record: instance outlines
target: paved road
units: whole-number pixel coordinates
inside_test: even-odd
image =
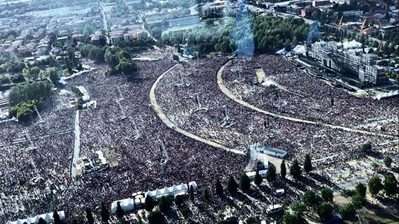
[[[104,10],[103,4],[100,1],[99,6],[101,13],[103,25],[103,29],[104,29],[106,33],[105,38],[106,36],[106,43],[109,44],[110,44],[109,33],[107,17]]]
[[[182,66],[178,64],[176,64],[168,70],[159,76],[157,80],[154,83],[151,88],[149,96],[150,98],[150,103],[157,115],[162,121],[166,125],[170,128],[181,134],[182,134],[194,140],[204,143],[213,147],[217,148],[238,154],[242,155],[246,155],[243,151],[232,149],[229,148],[220,144],[201,137],[181,129],[174,124],[167,116],[164,112],[159,104],[156,99],[155,89],[156,89],[161,79],[166,75],[172,70],[178,66]]]
[[[275,117],[286,120],[300,123],[304,123],[313,125],[317,125],[324,126],[330,128],[335,129],[362,134],[375,136],[389,138],[397,138],[398,136],[388,134],[384,134],[367,131],[356,129],[325,123],[318,121],[312,121],[283,115],[264,110],[259,108],[244,101],[240,99],[231,92],[225,85],[223,81],[223,77],[222,77],[225,67],[231,63],[231,61],[229,61],[221,67],[217,73],[217,83],[220,89],[224,94],[237,103],[243,106],[253,110],[270,116]]]

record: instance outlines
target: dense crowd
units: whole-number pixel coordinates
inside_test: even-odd
[[[139,70],[139,79],[129,80],[123,76],[105,76],[107,66],[99,65],[87,75],[78,76],[68,81],[66,89],[70,91],[72,86],[81,85],[87,89],[92,100],[96,101],[96,107],[81,110],[79,122],[81,131],[80,140],[80,157],[93,157],[96,151],[110,149],[117,154],[118,166],[99,171],[85,174],[73,181],[71,177],[72,156],[74,148],[74,126],[76,110],[62,103],[69,102],[69,97],[57,94],[49,106],[40,110],[42,119],[37,117],[29,126],[12,122],[0,123],[0,149],[3,155],[0,159],[0,187],[1,191],[0,206],[0,222],[58,210],[65,210],[69,214],[80,214],[83,208],[98,206],[103,202],[109,203],[114,200],[130,197],[132,193],[160,188],[190,181],[195,181],[201,185],[211,186],[217,177],[226,178],[230,175],[238,176],[245,166],[246,157],[214,148],[186,137],[168,128],[157,116],[151,107],[149,99],[149,91],[158,76],[176,64],[166,58],[161,60],[137,62]],[[185,130],[235,149],[245,151],[250,144],[260,143],[288,151],[289,155],[294,157],[309,153],[316,159],[324,156],[339,154],[339,160],[356,156],[359,146],[370,141],[377,150],[383,139],[372,139],[363,135],[277,119],[248,110],[235,103],[221,93],[216,83],[216,71],[228,60],[224,56],[211,59],[204,59],[182,63],[166,74],[157,87],[155,96],[169,118],[177,125]],[[243,76],[246,81],[250,78]]]
[[[42,119],[36,118],[29,125],[17,123],[12,121],[1,124],[0,132],[1,152],[3,156],[0,159],[0,186],[2,194],[0,200],[0,216],[3,222],[18,217],[25,217],[31,214],[40,214],[46,212],[45,209],[57,207],[62,197],[59,193],[68,187],[69,179],[69,169],[70,163],[69,159],[71,155],[73,144],[73,120],[70,119],[74,113],[74,109],[66,109],[52,110],[44,109],[41,115]]]
[[[99,150],[110,149],[117,153],[118,166],[101,171],[85,174],[72,183],[70,171],[74,140],[74,128],[75,114],[74,109],[65,109],[54,111],[42,112],[43,123],[38,117],[31,125],[24,126],[12,123],[4,123],[1,128],[3,145],[1,149],[7,157],[2,157],[1,170],[1,188],[6,190],[0,204],[3,221],[26,217],[33,214],[40,214],[55,210],[64,210],[71,215],[84,208],[99,205],[103,202],[109,203],[114,200],[125,198],[138,191],[145,191],[195,180],[201,185],[210,185],[219,177],[225,178],[232,174],[238,176],[245,165],[245,157],[219,150],[190,139],[166,127],[158,117],[150,106],[148,96],[150,87],[157,77],[173,65],[173,61],[165,60],[147,62],[137,62],[140,69],[140,79],[127,81],[124,76],[104,76],[106,67],[100,66],[87,76],[79,76],[68,82],[67,89],[79,84],[87,89],[91,98],[97,102],[96,109],[85,109],[80,112],[81,144],[80,156],[90,158]],[[25,138],[24,130],[28,130],[29,135],[35,148],[30,149],[32,143]],[[13,144],[14,138],[26,140],[17,145]],[[34,186],[29,185],[28,181],[35,182]],[[168,159],[164,160],[166,150]],[[15,157],[11,158],[16,153]]]
[[[381,149],[380,144],[384,143],[386,139],[382,138],[376,138],[362,134],[326,128],[322,126],[292,122],[267,116],[247,109],[235,103],[221,92],[218,88],[216,80],[216,72],[227,59],[219,56],[219,58],[198,60],[180,66],[166,74],[159,84],[156,90],[157,98],[168,117],[177,125],[183,129],[235,149],[246,150],[250,144],[259,143],[287,151],[290,156],[302,158],[305,153],[311,154],[314,159],[321,159],[325,157],[338,154],[334,161],[340,161],[358,156],[361,145],[371,141],[375,149]]]
[[[231,90],[246,101],[261,108],[278,113],[286,115],[314,121],[320,121],[332,124],[372,131],[399,135],[397,115],[399,112],[399,98],[392,99],[376,100],[355,97],[342,88],[333,87],[332,85],[322,80],[313,77],[309,75],[284,58],[270,55],[260,55],[251,60],[236,59],[225,69],[223,78]],[[254,85],[257,81],[255,72],[255,68],[261,68],[266,72],[266,77],[269,81],[273,81],[279,86],[273,85]]]

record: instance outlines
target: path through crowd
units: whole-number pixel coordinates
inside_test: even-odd
[[[157,101],[155,91],[161,79],[167,74],[178,66],[182,66],[183,65],[176,64],[158,77],[151,88],[150,93],[150,102],[152,107],[156,113],[157,115],[162,121],[165,125],[179,133],[197,141],[210,145],[210,146],[224,150],[238,154],[244,155],[246,154],[242,151],[228,148],[227,147],[220,144],[201,137],[181,129],[174,124],[167,116],[162,109],[160,105]]]
[[[397,138],[397,136],[388,134],[384,134],[367,131],[356,129],[325,123],[318,121],[312,121],[298,118],[279,114],[264,110],[259,108],[240,99],[229,90],[224,83],[223,78],[223,72],[226,67],[231,64],[231,60],[226,63],[218,70],[217,75],[217,83],[220,89],[224,94],[237,103],[245,107],[258,112],[274,117],[290,121],[309,124],[315,125],[319,125],[334,129],[337,129],[345,131],[368,135],[370,135],[388,138]]]

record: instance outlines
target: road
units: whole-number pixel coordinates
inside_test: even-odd
[[[100,7],[102,17],[103,25],[103,29],[104,29],[106,33],[105,38],[106,36],[106,43],[109,44],[110,44],[109,34],[108,23],[107,18],[105,13],[104,8],[101,2],[99,4],[99,9]]]
[[[221,91],[228,97],[237,103],[245,107],[250,109],[264,114],[270,116],[286,120],[295,122],[308,124],[313,125],[323,126],[328,128],[341,130],[351,132],[362,134],[375,136],[387,138],[397,138],[397,136],[388,134],[384,134],[367,131],[351,128],[335,125],[330,124],[319,121],[312,121],[288,116],[275,113],[261,109],[244,101],[240,99],[231,92],[225,85],[223,79],[223,72],[226,66],[230,64],[231,60],[225,64],[221,67],[217,73],[217,83]]]
[[[76,165],[80,155],[80,134],[81,134],[79,122],[80,115],[80,111],[78,110],[76,111],[75,120],[74,139],[74,145],[72,161],[71,168],[71,176],[72,180],[74,180],[76,176]]]
[[[178,66],[182,66],[178,64],[176,64],[165,72],[159,76],[152,86],[150,92],[149,96],[150,98],[150,103],[152,107],[157,115],[166,126],[183,135],[197,141],[204,143],[213,147],[231,152],[236,154],[245,155],[243,151],[232,149],[229,148],[220,144],[201,137],[186,131],[176,126],[167,116],[162,109],[160,105],[157,101],[155,91],[159,83],[165,75],[166,75],[172,70]]]

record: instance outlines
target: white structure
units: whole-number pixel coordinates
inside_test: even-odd
[[[194,181],[187,184],[174,185],[171,187],[166,187],[161,189],[157,189],[152,191],[148,191],[145,193],[139,192],[132,194],[134,198],[128,198],[112,202],[111,207],[111,212],[115,215],[118,203],[120,203],[121,208],[127,213],[132,212],[135,208],[137,206],[145,203],[145,199],[148,195],[149,196],[157,200],[164,196],[167,197],[174,197],[178,195],[183,195],[188,193],[189,192],[189,188],[192,187],[194,191],[197,191],[198,187],[195,181]]]
[[[134,201],[132,198],[126,198],[128,199],[124,199],[112,202],[111,206],[111,210],[112,214],[115,214],[116,212],[117,206],[119,202],[121,207],[126,213],[133,211],[135,206]]]
[[[47,214],[43,214],[32,217],[29,217],[25,219],[19,219],[16,221],[8,221],[7,224],[22,224],[26,223],[31,224],[36,224],[38,223],[40,218],[44,219],[47,223],[53,223],[53,213],[45,213]],[[61,220],[63,220],[65,219],[65,215],[64,211],[59,211],[57,212]]]
[[[81,92],[82,96],[82,100],[85,102],[86,102],[90,101],[90,97],[88,91],[82,86],[77,86],[78,90]]]
[[[250,146],[250,150],[252,148],[259,153],[265,154],[270,156],[280,158],[284,158],[287,154],[288,153],[284,150],[282,150],[275,148],[273,148],[269,146],[263,145],[259,145],[258,144]]]
[[[250,179],[251,181],[255,179],[256,171],[252,171],[250,172],[246,172],[246,174]],[[266,177],[267,169],[266,170],[262,170],[258,171],[260,176],[263,178],[265,178]]]
[[[275,191],[275,195],[280,196],[285,194],[285,190],[283,189],[278,189]]]
[[[345,41],[343,44],[343,48],[346,49],[358,49],[362,48],[362,43],[359,42],[355,40],[351,40],[353,41]]]
[[[374,85],[386,84],[389,80],[387,76],[385,76],[385,68],[375,64],[379,56],[369,53],[364,53],[360,42],[354,41],[347,41],[343,43],[332,41],[327,42],[319,41],[312,44],[311,48],[308,52],[308,56],[319,62],[324,66],[336,70],[345,74],[349,74],[353,76],[357,76],[362,83],[366,83]]]
[[[271,204],[273,205],[269,205],[266,210],[267,215],[268,214],[272,214],[280,212],[284,211],[283,210],[283,208],[281,204]]]
[[[164,196],[167,197],[175,196],[179,195],[183,195],[188,193],[190,187],[192,187],[194,191],[197,191],[197,187],[198,189],[196,182],[192,181],[194,182],[189,182],[188,187],[187,184],[174,185],[170,187],[166,187],[161,189],[157,189],[152,191],[147,191],[145,194],[146,197],[149,196],[153,198],[158,199]]]
[[[330,0],[331,3],[344,4],[348,4],[348,5],[352,2],[349,0]]]

